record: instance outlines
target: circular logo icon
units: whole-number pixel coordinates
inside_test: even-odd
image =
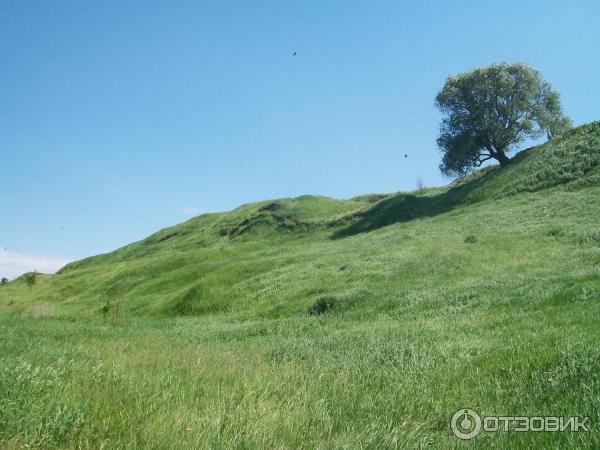
[[[468,440],[473,438],[479,434],[481,430],[481,418],[476,412],[470,409],[460,409],[452,416],[451,423],[451,428],[454,434],[459,438],[464,440]]]

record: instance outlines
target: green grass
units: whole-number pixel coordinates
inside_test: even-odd
[[[442,189],[340,200],[309,196],[245,205],[231,212],[200,216],[112,253],[73,263],[54,276],[39,276],[30,290],[22,278],[0,288],[0,448],[462,448],[600,448],[600,186],[600,122],[570,131],[566,136],[522,153],[505,170],[491,167]],[[465,445],[451,434],[448,422],[455,411],[466,406],[485,414],[590,416],[593,428],[589,433],[484,433]]]

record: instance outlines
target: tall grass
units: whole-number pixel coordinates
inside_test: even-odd
[[[316,449],[349,448],[600,448],[600,397],[600,267],[599,210],[600,187],[593,164],[572,180],[561,168],[564,162],[551,163],[562,182],[502,193],[497,182],[501,176],[524,185],[534,166],[546,171],[535,156],[558,152],[597,155],[591,144],[597,136],[585,128],[523,156],[502,176],[493,168],[446,189],[428,191],[417,197],[439,202],[462,191],[451,190],[471,182],[467,196],[445,209],[411,218],[397,216],[403,196],[368,196],[342,202],[314,197],[246,205],[229,214],[202,216],[113,253],[79,262],[52,277],[39,275],[30,290],[23,278],[0,288],[0,448],[295,448]],[[483,414],[590,416],[593,430],[586,433],[484,433],[466,444],[452,435],[448,423],[456,410],[468,407]],[[272,226],[232,237],[221,232],[249,217]],[[383,221],[334,240],[331,234],[373,214]],[[316,225],[291,232],[278,217],[291,217]],[[588,147],[570,150],[583,141]]]

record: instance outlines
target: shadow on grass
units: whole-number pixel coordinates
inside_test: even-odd
[[[332,239],[338,239],[374,230],[400,222],[407,222],[419,218],[430,217],[447,212],[462,204],[473,203],[482,200],[471,194],[500,173],[497,166],[491,166],[472,176],[464,179],[459,184],[440,194],[432,196],[419,196],[412,194],[399,194],[385,199],[366,210],[346,216],[334,225],[349,221],[354,221],[349,225],[332,233]]]

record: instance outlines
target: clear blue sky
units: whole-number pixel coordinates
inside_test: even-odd
[[[577,125],[599,119],[600,91],[600,3],[596,1],[456,1],[416,2],[316,1],[312,2],[56,1],[0,0],[0,153],[2,169],[0,180],[0,272],[12,276],[29,269],[48,271],[61,261],[109,251],[201,212],[227,210],[245,202],[312,193],[344,198],[363,193],[413,189],[418,176],[429,186],[448,182],[438,172],[440,157],[434,145],[440,117],[432,102],[448,75],[491,63],[522,61],[534,67],[561,92],[564,108]]]

